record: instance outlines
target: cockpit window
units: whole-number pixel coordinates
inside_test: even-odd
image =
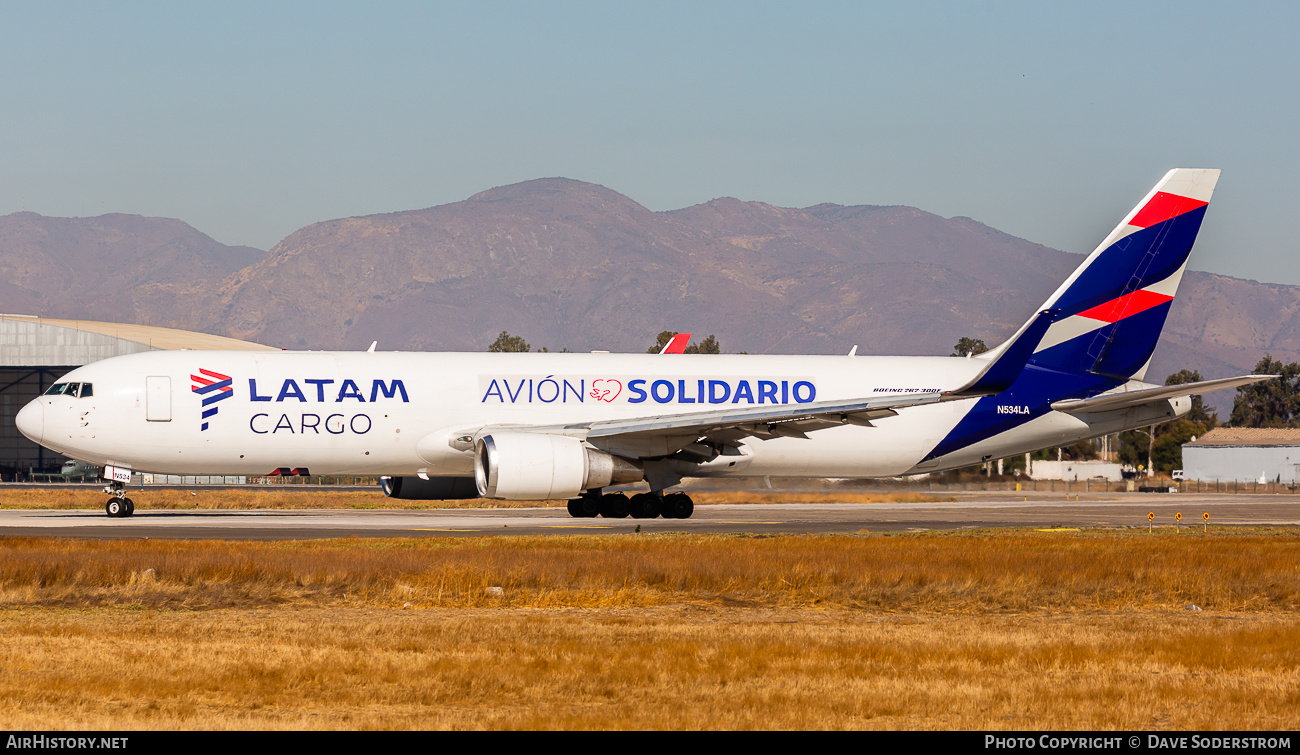
[[[55,395],[65,395],[73,397],[89,397],[93,395],[93,385],[89,383],[56,383],[46,390],[44,395],[50,396]]]

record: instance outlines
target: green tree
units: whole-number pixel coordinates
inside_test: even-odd
[[[1216,414],[1209,413],[1205,406],[1203,396],[1192,396],[1192,404],[1190,412],[1184,419],[1196,423],[1206,424],[1211,428],[1218,426],[1219,422]],[[1169,375],[1164,384],[1167,386],[1182,385],[1200,382],[1204,379],[1197,370],[1182,369],[1176,373]]]
[[[509,352],[513,353],[530,351],[530,346],[522,337],[510,335],[508,332],[503,330],[492,344],[486,349],[490,352]]]
[[[1065,447],[1060,447],[1061,456],[1063,460],[1078,461],[1096,460],[1099,454],[1096,442],[1092,440],[1084,440]],[[1058,448],[1052,447],[1033,452],[1031,458],[1038,460],[1056,460]]]
[[[1121,433],[1118,455],[1121,462],[1136,469],[1140,466],[1146,470],[1149,460],[1151,472],[1167,472],[1182,468],[1181,446],[1195,437],[1199,437],[1220,424],[1217,415],[1207,410],[1201,396],[1194,396],[1189,414],[1173,421],[1158,424],[1151,427]],[[1183,369],[1167,377],[1165,385],[1181,385],[1203,381],[1199,371]]]
[[[1237,427],[1271,428],[1300,426],[1300,365],[1294,362],[1284,365],[1267,355],[1254,367],[1253,374],[1279,375],[1278,379],[1264,381],[1239,387],[1234,402],[1230,423]]]
[[[1182,445],[1191,441],[1193,437],[1199,437],[1210,429],[1204,424],[1184,418],[1157,426],[1154,445],[1151,450],[1152,466],[1155,470],[1168,473],[1175,469],[1183,469],[1182,453]]]
[[[973,339],[969,337],[962,337],[954,347],[954,352],[949,356],[959,356],[963,357],[983,353],[989,350],[985,343],[982,339]]]
[[[713,335],[711,334],[698,343],[688,345],[683,353],[689,354],[721,354],[720,345]]]
[[[661,352],[664,348],[678,332],[666,330],[660,332],[656,339],[656,343],[646,350],[646,353],[656,354]]]
[[[1136,469],[1146,470],[1148,461],[1148,446],[1150,442],[1149,428],[1120,432],[1119,437],[1120,445],[1117,452],[1117,457],[1120,463]]]

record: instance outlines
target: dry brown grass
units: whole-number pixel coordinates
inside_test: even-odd
[[[1145,729],[1295,729],[1300,722],[1300,633],[1289,616],[1161,611],[1107,613],[904,617],[876,612],[675,608],[626,610],[227,610],[204,612],[97,610],[0,610],[0,724],[10,729],[419,729],[442,728],[547,729]]]
[[[255,542],[10,538],[0,539],[0,605],[135,605],[149,607],[238,607],[268,603],[323,606],[390,607],[408,603],[421,608],[502,605],[514,607],[597,607],[652,606],[683,602],[774,607],[829,606],[906,611],[1006,611],[1165,608],[1191,603],[1220,610],[1293,611],[1300,607],[1300,540],[1293,534],[1254,534],[1262,530],[1216,529],[1215,533],[1021,532],[873,536],[593,535],[451,539],[349,539],[326,541]],[[485,593],[493,585],[504,589],[501,598]]]
[[[1209,533],[1035,532],[780,537],[647,535],[246,543],[0,539],[0,725],[14,729],[435,728],[763,729],[838,728],[1068,729],[1293,729],[1300,725],[1300,540],[1292,530],[1221,530]]]
[[[141,510],[220,510],[370,509],[509,508],[565,505],[565,501],[495,501],[484,499],[441,501],[405,501],[388,498],[378,490],[323,490],[316,488],[307,489],[298,486],[239,488],[189,490],[172,488],[127,491]],[[0,490],[0,508],[43,509],[101,509],[109,496],[96,489],[63,489],[46,489]]]
[[[143,492],[129,491],[138,508],[152,510],[400,509],[409,510],[442,509],[563,507],[567,501],[502,501],[486,499],[439,501],[407,501],[388,498],[378,490],[326,490],[296,486],[275,486],[267,488],[179,489],[175,488],[147,489]],[[848,503],[952,501],[956,499],[911,493],[851,493],[732,491],[700,491],[690,493],[697,504],[734,503]],[[37,509],[101,509],[108,497],[98,489],[0,489],[0,508]]]

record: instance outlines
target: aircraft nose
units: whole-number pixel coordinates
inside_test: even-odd
[[[15,418],[15,423],[20,432],[29,439],[39,444],[42,440],[43,434],[43,407],[39,399],[30,402],[19,411]]]

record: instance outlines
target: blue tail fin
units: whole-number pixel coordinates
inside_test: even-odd
[[[975,444],[1016,429],[1050,412],[1062,401],[1081,407],[1103,405],[1082,402],[1133,380],[1143,378],[1171,306],[1220,171],[1179,169],[1169,172],[1039,309],[1039,314],[993,354],[1010,353],[1034,324],[1043,333],[1014,382],[998,395],[981,398],[926,457],[926,462],[970,449]],[[991,387],[998,388],[1005,379],[999,375]],[[1050,324],[1042,328],[1042,317],[1051,316]],[[998,372],[991,364],[988,373]]]
[[[1219,174],[1219,170],[1177,169],[1169,172],[1048,300],[1038,310],[1053,309],[1059,312],[1028,364],[1062,372],[1089,373],[1124,379],[1142,379],[1163,327]]]

